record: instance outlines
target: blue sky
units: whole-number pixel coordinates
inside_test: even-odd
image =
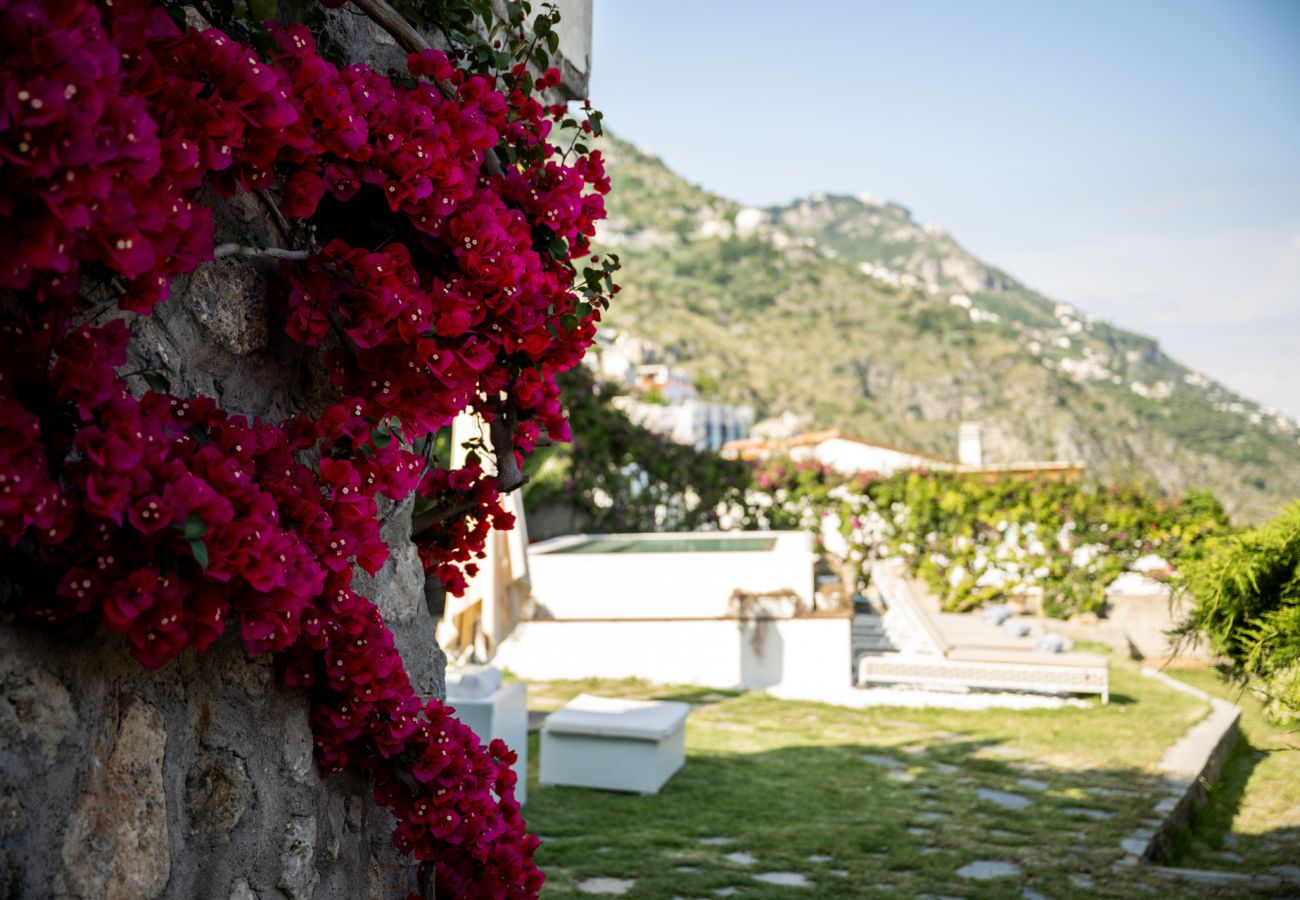
[[[748,204],[776,204],[816,191],[872,194],[910,206],[919,221],[941,224],[971,251],[1043,292],[1127,328],[1156,337],[1173,357],[1260,401],[1300,417],[1300,0],[1035,2],[1017,0],[882,2],[746,2],[595,0],[592,94],[613,131],[656,153],[691,181]]]

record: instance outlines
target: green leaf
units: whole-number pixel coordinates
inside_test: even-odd
[[[559,37],[557,33],[551,30],[546,37],[546,44],[549,50],[553,54],[558,52],[559,42]]]
[[[279,12],[277,0],[247,0],[249,11],[258,22],[276,18]]]
[[[142,373],[145,381],[153,391],[160,393],[166,393],[170,391],[170,384],[167,378],[160,373],[151,371]]]
[[[182,528],[182,532],[185,538],[192,541],[204,537],[208,530],[208,526],[198,514],[190,512]]]
[[[208,553],[205,542],[200,539],[191,539],[189,542],[190,549],[195,559],[203,570],[207,570],[209,560]]]
[[[387,447],[391,441],[392,436],[387,423],[383,423],[371,429],[371,441],[374,446],[379,449],[383,449]]]
[[[540,37],[544,36],[551,31],[551,21],[549,17],[540,15],[534,19],[533,26],[533,30],[534,34]]]

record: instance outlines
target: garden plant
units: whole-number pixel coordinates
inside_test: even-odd
[[[0,208],[11,238],[0,244],[0,528],[12,610],[55,629],[88,619],[125,636],[125,648],[149,670],[165,666],[185,649],[205,650],[229,626],[237,627],[249,654],[274,654],[281,679],[306,692],[320,773],[360,770],[374,777],[374,797],[396,816],[394,843],[419,861],[426,896],[534,897],[544,882],[513,791],[515,754],[497,740],[486,746],[441,703],[417,696],[378,609],[352,588],[354,571],[377,572],[390,551],[380,536],[380,509],[414,505],[414,537],[429,575],[460,591],[490,528],[512,525],[498,498],[519,486],[521,461],[541,439],[567,440],[555,377],[578,363],[615,288],[616,260],[591,255],[589,243],[609,185],[590,139],[601,132],[600,114],[585,104],[577,117],[547,99],[557,85],[555,9],[510,1],[501,21],[486,0],[400,4],[360,0],[347,13],[369,15],[409,53],[407,72],[381,72],[347,58],[323,36],[323,4],[199,3],[192,10],[140,0],[4,0],[0,5]],[[330,395],[277,422],[227,414],[218,397],[173,394],[165,364],[126,365],[137,323],[168,298],[173,280],[223,256],[263,259],[281,268],[271,321],[309,362],[329,372]],[[214,215],[237,194],[254,197],[280,224],[284,247],[214,242]],[[488,421],[490,436],[462,468],[448,469],[433,454],[433,436],[464,409]],[[445,49],[433,49],[403,13],[436,32]],[[263,23],[255,13],[269,5],[281,18]],[[556,127],[568,129],[563,147],[550,140]]]

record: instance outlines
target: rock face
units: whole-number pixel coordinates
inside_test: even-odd
[[[61,634],[0,620],[0,897],[120,898],[207,897],[265,900],[275,898],[402,896],[408,889],[409,864],[390,847],[391,816],[372,803],[370,786],[357,777],[341,776],[322,781],[315,769],[305,695],[281,686],[268,659],[247,657],[234,627],[204,655],[188,651],[158,673],[147,672],[131,659],[120,636],[84,629]],[[424,581],[409,545],[409,513],[384,528],[395,559],[374,581],[359,585],[385,612],[414,683],[426,697],[443,695],[443,658],[434,640],[434,623],[423,606]]]
[[[415,887],[410,862],[392,849],[390,813],[373,805],[370,785],[353,775],[321,780],[314,764],[305,693],[282,687],[269,659],[247,657],[236,624],[203,655],[188,651],[158,672],[148,672],[129,657],[124,639],[83,625],[56,632],[0,617],[0,898],[85,898],[89,900],[146,900],[157,897],[253,900],[403,896]],[[161,368],[175,394],[212,396],[233,413],[279,420],[295,412],[319,410],[330,389],[324,371],[273,327],[267,310],[275,262],[226,259],[208,263],[173,284],[173,296],[146,318],[134,320],[130,368]],[[409,507],[382,529],[392,557],[376,579],[358,578],[356,588],[376,602],[391,627],[415,688],[426,697],[443,696],[443,660],[425,604],[423,571],[410,538]],[[214,209],[218,239],[280,247],[285,240],[260,200],[241,194]],[[0,569],[0,598],[20,588]]]
[[[0,621],[0,898],[236,898],[250,900],[403,896],[411,888],[409,863],[390,846],[391,816],[372,802],[370,785],[357,776],[320,777],[314,765],[306,699],[301,691],[282,687],[265,659],[248,660],[234,627],[203,655],[188,651],[160,672],[148,673],[129,657],[122,637],[100,632],[58,633]],[[419,613],[393,626],[415,684],[442,692],[442,657],[434,642],[434,622],[419,603]]]
[[[126,699],[116,724],[96,743],[62,839],[62,867],[55,878],[56,894],[77,897],[157,897],[168,882],[171,865],[167,825],[167,800],[163,779],[163,762],[166,746],[166,733],[161,715],[152,705],[133,697]]]
[[[158,672],[147,672],[129,657],[123,638],[80,625],[58,632],[28,626],[0,615],[0,898],[77,898],[141,900],[158,897],[245,900],[395,897],[416,889],[411,864],[391,847],[392,815],[373,804],[371,784],[347,774],[322,781],[314,765],[305,694],[282,687],[269,660],[247,658],[235,625],[203,655],[188,651]],[[332,391],[320,362],[273,327],[267,303],[278,263],[240,258],[210,262],[172,284],[172,296],[148,317],[131,319],[133,338],[127,369],[162,369],[178,396],[209,395],[231,413],[277,420],[321,409]],[[445,658],[436,644],[421,565],[410,539],[410,507],[390,516],[382,530],[392,556],[375,578],[359,575],[354,588],[374,601],[389,624],[413,685],[423,697],[443,697]],[[256,195],[240,194],[213,207],[216,239],[263,247],[284,246],[285,239],[268,207]],[[406,54],[384,33],[354,13],[331,11],[327,28],[348,57],[381,70],[405,70]],[[562,65],[575,96],[584,94],[590,43],[591,0],[563,0]],[[0,568],[0,601],[22,586]]]

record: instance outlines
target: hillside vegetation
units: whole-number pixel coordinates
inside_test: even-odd
[[[1263,519],[1300,493],[1300,432],[1295,423],[1212,382],[1167,357],[1153,340],[1118,329],[1044,297],[970,255],[940,229],[915,223],[905,208],[867,198],[818,195],[778,209],[749,210],[683,180],[650,155],[612,138],[605,146],[614,187],[598,242],[623,257],[622,292],[606,319],[607,325],[655,341],[711,395],[756,406],[761,417],[791,410],[810,417],[815,427],[839,427],[861,437],[953,456],[958,420],[982,421],[987,462],[1057,459],[1082,460],[1099,481],[1137,479],[1172,495],[1209,487],[1238,520]]]

